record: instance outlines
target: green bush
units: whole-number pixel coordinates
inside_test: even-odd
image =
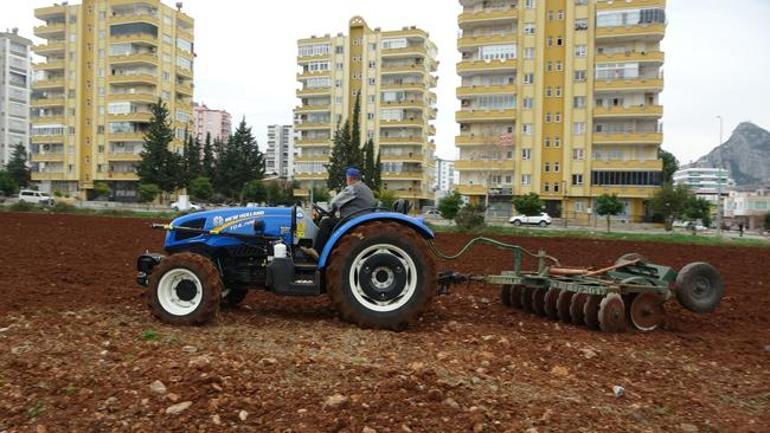
[[[514,197],[513,202],[514,207],[518,213],[527,216],[535,216],[540,215],[543,211],[545,204],[540,198],[537,193],[532,192],[526,195]]]
[[[379,206],[385,209],[392,210],[395,202],[397,199],[395,192],[385,189],[381,189],[375,193],[375,198],[380,202]]]
[[[196,178],[192,181],[188,187],[188,191],[191,196],[195,199],[204,201],[210,199],[214,193],[214,190],[211,181],[208,177],[201,176]]]
[[[162,192],[159,186],[155,184],[140,184],[138,188],[138,194],[140,202],[145,203],[153,202],[156,198]]]
[[[32,212],[38,209],[39,208],[35,205],[31,203],[19,201],[10,206],[10,210],[16,212]]]
[[[441,198],[438,203],[438,210],[442,217],[449,220],[453,220],[457,215],[461,207],[463,202],[462,197],[456,189],[449,194]]]
[[[76,207],[72,205],[67,203],[61,202],[57,202],[50,208],[51,212],[58,213],[71,213],[76,211]]]
[[[485,225],[485,206],[480,204],[471,204],[469,203],[460,209],[454,220],[458,227],[464,230],[477,230],[483,228]]]
[[[769,212],[765,215],[764,222],[764,229],[766,230],[770,230],[770,212]]]

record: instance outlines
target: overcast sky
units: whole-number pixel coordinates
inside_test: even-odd
[[[456,51],[458,0],[287,0],[276,2],[248,0],[184,0],[184,10],[196,20],[196,47],[195,98],[213,108],[225,108],[239,120],[243,115],[253,127],[261,146],[265,145],[267,124],[292,122],[292,108],[298,104],[296,96],[296,40],[302,37],[347,31],[348,20],[355,15],[362,15],[372,28],[394,29],[413,24],[428,31],[439,49],[439,70],[437,136],[437,154],[445,158],[455,158],[454,137],[458,132],[453,113],[460,107],[454,93],[459,81],[454,68],[460,56]],[[766,129],[770,127],[770,36],[770,0],[669,0],[667,8],[668,27],[662,50],[666,51],[664,105],[664,147],[685,162],[705,154],[719,142],[719,123],[715,116],[722,114],[725,121],[725,141],[738,122],[751,121]],[[33,15],[33,8],[51,5],[51,0],[0,0],[0,29],[19,27],[22,35],[32,37],[32,27],[39,24]]]

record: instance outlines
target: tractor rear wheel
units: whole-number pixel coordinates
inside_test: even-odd
[[[154,269],[150,276],[148,288],[146,293],[147,301],[153,315],[162,321],[177,325],[196,325],[205,323],[215,317],[219,309],[223,285],[219,271],[209,259],[199,254],[185,252],[171,255],[160,262]]]
[[[437,291],[437,275],[434,262],[424,240],[415,230],[397,222],[374,222],[362,224],[344,235],[332,252],[326,278],[327,291],[342,319],[366,328],[402,330],[417,319],[424,311]]]

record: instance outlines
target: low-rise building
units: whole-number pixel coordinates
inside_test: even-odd
[[[770,211],[770,189],[763,188],[752,192],[734,191],[729,194],[725,208],[725,217],[732,221],[733,225],[743,223],[745,228],[749,230],[762,229],[765,217]]]

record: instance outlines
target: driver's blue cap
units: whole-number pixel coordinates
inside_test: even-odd
[[[346,176],[350,177],[359,178],[361,174],[359,169],[354,167],[348,167],[346,171]]]

